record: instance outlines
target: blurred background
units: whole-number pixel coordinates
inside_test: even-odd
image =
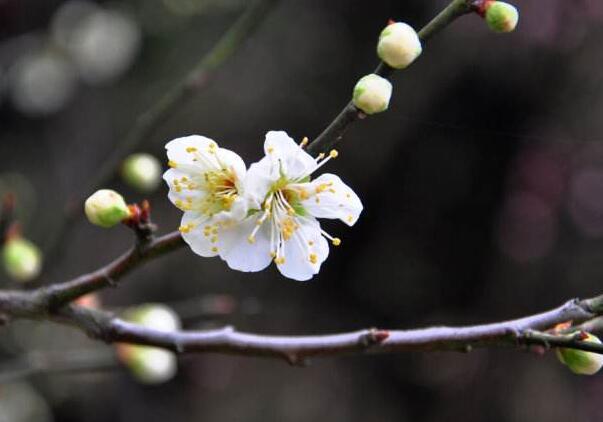
[[[369,327],[407,328],[435,324],[470,324],[521,316],[555,306],[569,298],[601,293],[603,272],[603,57],[603,4],[596,0],[516,1],[521,21],[514,34],[494,34],[477,15],[463,18],[431,40],[416,64],[394,76],[394,94],[389,111],[353,125],[339,149],[341,156],[326,169],[340,175],[360,195],[366,208],[355,228],[329,222],[326,229],[344,239],[311,282],[301,283],[282,278],[274,268],[253,275],[231,271],[218,259],[201,259],[186,249],[151,262],[127,277],[124,283],[91,299],[112,310],[147,302],[165,302],[179,314],[186,329],[232,324],[243,331],[296,334],[325,333]],[[603,391],[601,377],[576,377],[553,356],[501,350],[324,359],[300,370],[277,361],[213,355],[179,357],[176,374],[163,383],[143,383],[110,346],[90,341],[77,331],[42,323],[18,322],[0,331],[0,421],[263,421],[540,421],[563,420],[600,421],[603,413],[598,403]],[[0,275],[3,288],[24,288],[64,280],[102,265],[123,252],[133,241],[126,227],[104,230],[88,224],[81,211],[57,244],[68,201],[91,194],[89,184],[141,114],[187,73],[249,5],[245,0],[141,0],[102,2],[42,0],[0,0],[0,196],[12,191],[23,235],[42,248],[45,260],[41,276],[27,285]],[[164,144],[174,137],[195,133],[210,136],[251,163],[260,157],[265,131],[283,129],[296,138],[317,136],[349,99],[354,82],[376,66],[375,40],[388,19],[403,20],[418,29],[447,4],[443,1],[281,0],[246,43],[215,72],[208,85],[145,138],[136,151],[152,154],[164,163]],[[117,172],[105,186],[121,191],[130,203],[148,198],[161,233],[177,229],[181,213],[167,201],[165,185],[143,194],[122,181]]]

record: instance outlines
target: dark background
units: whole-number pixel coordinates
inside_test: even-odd
[[[220,259],[202,259],[186,249],[149,263],[128,277],[120,288],[100,293],[104,305],[118,307],[150,301],[173,303],[210,294],[226,294],[240,303],[233,314],[218,318],[188,318],[187,328],[232,324],[244,331],[293,334],[326,333],[376,326],[403,328],[436,324],[469,324],[509,318],[544,310],[572,297],[600,294],[603,271],[603,149],[601,142],[603,102],[603,7],[595,0],[516,1],[521,13],[519,28],[512,34],[493,34],[477,16],[464,17],[429,42],[417,63],[393,77],[394,92],[389,111],[353,125],[339,148],[340,158],[328,164],[327,171],[339,174],[360,196],[366,208],[355,228],[329,222],[325,226],[344,240],[311,282],[301,283],[282,278],[274,267],[254,275],[230,271]],[[509,421],[602,420],[603,412],[597,405],[603,391],[601,377],[576,377],[549,353],[544,356],[508,350],[487,350],[467,354],[441,353],[319,359],[303,370],[278,361],[207,355],[183,357],[175,380],[159,386],[141,386],[121,367],[89,374],[38,374],[27,381],[37,392],[38,414],[20,418],[4,416],[9,388],[27,390],[24,384],[0,386],[0,419],[36,421],[299,421],[322,420],[345,421]],[[42,116],[15,107],[8,73],[22,55],[47,47],[48,27],[61,1],[0,0],[0,93],[0,188],[19,192],[19,213],[26,236],[42,246],[50,244],[68,198],[91,194],[83,190],[141,112],[177,80],[204,54],[241,12],[246,1],[143,0],[102,3],[103,7],[127,11],[142,34],[132,66],[116,79],[97,85],[76,81],[72,95],[60,109]],[[348,100],[356,80],[376,67],[375,40],[389,18],[405,21],[419,29],[445,5],[446,1],[358,1],[282,0],[247,44],[217,72],[208,87],[161,125],[139,148],[164,160],[163,144],[174,137],[195,133],[210,136],[251,163],[260,158],[265,131],[283,129],[296,138],[317,136]],[[125,228],[102,230],[79,218],[47,263],[39,284],[60,281],[102,265],[129,247],[131,235]],[[3,360],[9,363],[29,350],[62,352],[66,350],[111,351],[110,346],[89,342],[80,333],[44,324],[18,323],[0,332]],[[181,213],[168,202],[164,185],[150,196],[136,193],[116,179],[109,184],[133,202],[149,197],[161,233],[176,229]],[[4,275],[2,285],[15,287]]]

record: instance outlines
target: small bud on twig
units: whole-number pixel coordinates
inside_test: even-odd
[[[353,96],[353,102],[355,106],[367,114],[373,114],[385,111],[388,107],[392,92],[392,84],[386,79],[374,74],[370,74],[361,78],[354,87]]]
[[[588,375],[592,375],[599,371],[603,365],[603,355],[591,352],[581,350],[564,348],[559,348],[556,352],[559,360],[564,364],[573,372],[577,374]],[[599,344],[603,343],[599,339],[599,338],[589,333],[583,332],[579,333],[575,333],[578,335],[577,340]]]
[[[130,211],[123,197],[118,193],[112,190],[107,189],[103,189],[97,191],[86,200],[85,205],[85,212],[88,219],[91,223],[105,228],[109,228],[118,224],[130,216]]]
[[[377,47],[377,53],[381,60],[393,68],[402,69],[410,65],[422,52],[422,47],[418,35],[410,25],[400,22],[390,24],[384,28],[379,37],[379,41]]]
[[[502,33],[511,32],[516,28],[518,22],[519,16],[517,9],[513,5],[500,1],[485,1],[483,5],[483,14],[487,24],[491,30]]]

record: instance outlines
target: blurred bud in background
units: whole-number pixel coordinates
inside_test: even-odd
[[[51,422],[53,419],[51,413],[50,408],[42,396],[35,391],[29,384],[23,383],[13,383],[9,384],[3,384],[0,389],[0,422]]]
[[[136,153],[127,157],[122,166],[121,173],[124,180],[131,187],[143,193],[150,192],[156,189],[162,180],[162,169],[159,160],[152,155],[144,153]]]
[[[30,281],[38,276],[42,267],[42,254],[36,245],[20,236],[16,236],[8,239],[2,248],[2,263],[7,274],[12,278],[18,281],[25,282]]]
[[[54,41],[69,53],[83,81],[92,85],[100,85],[112,82],[124,74],[133,63],[140,48],[141,40],[141,34],[137,22],[124,12],[118,10],[104,9],[90,2],[84,1],[69,1],[59,8],[54,17],[51,26],[51,32]]]
[[[101,303],[99,295],[95,293],[89,293],[76,299],[74,302],[76,305],[88,308],[96,309],[100,307]]]
[[[69,59],[56,49],[50,48],[39,48],[21,56],[10,68],[7,77],[8,95],[15,109],[29,116],[45,116],[56,112],[63,108],[73,96],[77,83],[76,72]]]
[[[177,362],[176,355],[169,351],[153,347],[124,344],[118,344],[116,348],[119,358],[139,382],[146,384],[156,384],[168,381],[177,373]],[[160,331],[171,332],[180,329],[181,324],[178,315],[167,306],[160,304],[146,304],[127,310],[122,317],[131,322]]]

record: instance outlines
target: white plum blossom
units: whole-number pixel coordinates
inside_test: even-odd
[[[218,147],[217,143],[206,137],[194,135],[171,140],[166,146],[170,169],[163,176],[169,187],[169,198],[173,204],[184,212],[179,231],[194,252],[203,257],[212,257],[229,252],[233,247],[231,231],[237,229],[247,212],[247,204],[242,194],[243,183],[247,169],[242,159],[232,151]]]
[[[244,271],[258,271],[260,262],[265,268],[273,259],[282,275],[300,281],[308,280],[318,273],[321,265],[329,254],[329,241],[336,246],[342,242],[339,238],[333,237],[321,229],[317,218],[339,219],[350,226],[356,223],[363,207],[357,195],[335,175],[326,173],[311,181],[313,173],[338,154],[334,149],[326,156],[321,153],[316,160],[302,149],[307,140],[298,145],[283,131],[272,131],[267,133],[264,148],[266,156],[249,168],[245,181],[245,194],[253,205],[246,220],[241,229],[246,230],[245,237],[235,240],[240,244],[246,243],[249,254],[255,256],[258,267],[250,268],[247,256],[224,256],[230,267]]]
[[[326,156],[322,153],[315,159],[303,150],[306,139],[299,146],[284,131],[267,132],[264,148],[266,156],[246,170],[242,159],[233,152],[218,147],[213,140],[200,136],[191,136],[173,140],[166,145],[170,168],[163,176],[170,188],[169,199],[184,212],[180,229],[184,239],[195,253],[205,257],[220,256],[233,269],[246,272],[261,271],[274,260],[280,272],[286,277],[302,281],[308,280],[318,273],[321,265],[329,254],[329,241],[337,247],[342,241],[322,230],[317,218],[339,219],[350,226],[356,222],[362,210],[362,204],[357,195],[334,174],[324,174],[312,180],[313,173],[338,154],[334,149]]]

